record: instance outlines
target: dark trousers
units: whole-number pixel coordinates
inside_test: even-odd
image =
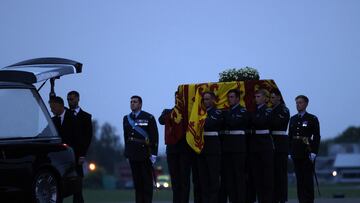
[[[225,163],[225,159],[227,158],[223,157],[226,155],[223,153],[221,155],[221,160],[220,177],[220,186],[218,198],[218,202],[221,203],[226,203],[228,202],[229,194],[227,190],[227,185],[228,185],[226,177]]]
[[[168,167],[171,178],[172,187],[173,195],[173,203],[189,203],[190,184],[191,162],[191,158],[188,153],[182,152],[178,152],[180,153],[168,153],[167,155],[167,159]]]
[[[251,174],[254,185],[256,191],[257,197],[259,203],[271,203],[273,200],[273,190],[274,186],[273,184],[274,168],[273,163],[274,159],[273,155],[273,151],[268,150],[266,151],[251,152],[250,156],[251,168]]]
[[[287,201],[288,199],[288,175],[287,171],[288,161],[288,153],[276,152],[274,155],[274,203],[278,203],[278,202],[282,203]]]
[[[245,162],[246,168],[246,190],[245,194],[246,198],[246,203],[252,203],[256,202],[256,192],[254,184],[254,181],[251,174],[251,157],[249,153],[248,153],[246,157],[246,164]]]
[[[198,156],[193,150],[191,154],[191,166],[193,189],[194,203],[200,203],[202,202],[201,195],[201,189],[199,173],[198,160]]]
[[[79,185],[78,191],[73,195],[73,203],[84,203],[84,201],[82,193],[83,178],[81,176],[80,180],[81,178]]]
[[[252,203],[256,202],[256,192],[253,179],[250,174],[250,170],[248,174],[247,173],[246,186],[246,193],[245,191],[246,201],[244,202],[248,203]]]
[[[130,165],[134,184],[135,188],[136,203],[150,203],[152,202],[153,190],[153,180],[152,169],[152,165],[150,160],[140,161],[131,161],[130,159]]]
[[[219,198],[219,202],[222,203],[227,202],[227,197],[229,197],[230,202],[235,203],[244,203],[246,198],[246,183],[245,185],[246,178],[245,169],[246,153],[227,152],[222,153],[221,178],[221,184]]]
[[[79,185],[76,186],[78,187],[76,192],[73,196],[73,203],[84,203],[84,200],[82,192],[83,184],[83,175],[84,177],[83,169],[83,165],[81,164],[76,166],[76,170],[80,180],[79,181]],[[76,160],[78,160],[77,158]]]
[[[202,203],[218,203],[218,194],[220,186],[220,174],[221,156],[216,154],[200,154],[198,157],[199,176],[200,180],[201,190],[201,195]]]
[[[294,168],[296,176],[297,184],[297,192],[299,203],[313,203],[314,201],[314,191],[313,172],[313,164],[310,159],[306,158],[300,158],[302,159],[294,158],[293,157]]]

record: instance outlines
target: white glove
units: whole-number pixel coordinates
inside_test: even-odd
[[[309,158],[311,161],[314,161],[317,155],[314,153],[310,153]]]
[[[291,155],[288,155],[288,159],[290,160],[291,159]]]
[[[150,158],[150,160],[152,163],[154,165],[156,161],[156,157],[158,156],[155,155],[151,155]]]

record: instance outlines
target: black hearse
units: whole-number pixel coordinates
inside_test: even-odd
[[[75,169],[75,160],[73,151],[70,147],[63,143],[55,128],[50,115],[38,91],[48,80],[51,84],[51,94],[54,94],[54,81],[62,76],[69,74],[80,73],[82,69],[82,64],[71,60],[59,58],[38,58],[17,63],[0,69],[0,202],[32,202],[47,203],[51,202],[56,203],[62,202],[63,198],[74,193],[74,187],[78,182],[77,175]],[[37,89],[35,83],[42,85]]]

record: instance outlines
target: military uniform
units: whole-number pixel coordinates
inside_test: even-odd
[[[201,185],[200,180],[199,170],[198,161],[198,154],[192,150],[191,151],[190,155],[191,161],[191,172],[193,187],[193,203],[202,203]]]
[[[273,188],[273,162],[274,144],[272,138],[270,134],[271,122],[271,109],[267,108],[266,105],[261,105],[263,106],[257,108],[255,112],[253,112],[251,120],[252,122],[252,127],[253,131],[251,136],[249,136],[249,140],[250,162],[251,179],[253,180],[254,187],[256,191],[257,197],[259,203],[268,203],[272,202]]]
[[[303,114],[297,114],[291,117],[289,127],[290,149],[291,155],[293,160],[294,166],[297,182],[297,190],[298,198],[300,203],[310,203],[314,202],[314,190],[313,179],[314,165],[309,157],[310,153],[317,154],[319,149],[320,139],[320,131],[319,122],[316,116],[315,116],[306,112]]]
[[[173,195],[173,203],[189,203],[190,183],[190,177],[192,162],[192,151],[186,141],[185,131],[182,132],[183,134],[181,138],[176,138],[175,132],[171,132],[170,128],[175,130],[171,124],[172,124],[170,115],[173,109],[165,109],[162,113],[158,120],[160,124],[165,125],[165,131],[169,131],[165,133],[166,145],[167,162],[170,175],[171,179],[171,183]]]
[[[152,115],[144,111],[142,111],[136,116],[132,113],[123,117],[123,123],[125,146],[125,157],[129,159],[131,169],[135,188],[136,198],[136,203],[143,203],[152,202],[153,186],[153,173],[152,164],[150,160],[150,155],[157,155],[158,151],[158,131],[156,121]],[[135,128],[139,128],[146,132],[147,138]],[[133,125],[131,124],[133,121]]]
[[[271,132],[274,142],[275,147],[274,160],[274,202],[287,202],[288,180],[287,167],[288,163],[287,163],[289,151],[289,141],[287,133],[287,129],[290,117],[288,108],[283,104],[279,104],[273,108],[271,114]]]
[[[204,130],[204,146],[201,152],[198,156],[198,166],[201,190],[201,198],[203,203],[218,203],[218,195],[220,184],[221,147],[220,145],[219,132],[222,128],[223,120],[223,116],[222,111],[215,108],[209,108],[207,111],[207,118],[205,119]]]
[[[227,111],[224,112],[224,130],[221,134],[222,159],[221,174],[221,188],[225,189],[225,194],[228,194],[230,201],[235,203],[240,202],[245,202],[245,175],[246,145],[246,131],[248,128],[249,121],[249,117],[246,109],[238,104]],[[226,202],[226,196],[222,198],[222,202]]]

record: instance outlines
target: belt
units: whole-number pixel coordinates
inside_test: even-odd
[[[309,142],[309,138],[308,137],[300,136],[293,136],[293,139],[299,140],[303,141],[304,144],[309,145],[310,143]]]
[[[266,135],[264,134],[270,134],[270,130],[255,130],[255,134],[260,134],[258,135],[262,134]]]
[[[293,139],[298,139],[302,140],[303,139],[308,137],[300,136],[293,136]]]
[[[204,136],[217,136],[220,134],[216,131],[206,131],[208,132],[204,132]]]
[[[223,132],[225,133],[223,134],[230,135],[245,135],[245,131],[243,130],[227,130]]]
[[[285,131],[272,131],[272,133],[271,131],[272,135],[280,135],[287,136],[287,132]]]
[[[129,141],[141,143],[145,144],[149,144],[149,140],[146,140],[133,137],[129,137],[128,140]]]

